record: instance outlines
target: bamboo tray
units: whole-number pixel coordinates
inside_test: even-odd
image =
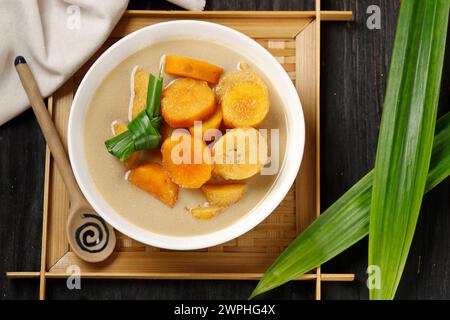
[[[117,243],[114,254],[106,261],[99,264],[90,264],[78,259],[70,249],[65,234],[65,228],[68,211],[69,199],[61,178],[48,150],[46,151],[45,182],[41,268],[39,272],[10,272],[6,275],[11,278],[40,278],[40,298],[45,299],[46,278],[67,278],[70,274],[67,268],[72,265],[79,265],[83,278],[124,279],[205,279],[258,280],[265,270],[291,241],[320,214],[320,142],[319,124],[320,44],[320,20],[351,20],[352,12],[320,11],[320,4],[317,0],[316,11],[292,12],[184,12],[152,11],[127,11],[106,42],[92,58],[48,100],[48,107],[62,137],[66,140],[68,116],[74,94],[82,78],[95,59],[109,46],[126,35],[145,26],[164,21],[179,19],[195,19],[215,22],[231,27],[248,35],[265,47],[283,66],[296,86],[302,102],[306,125],[306,138],[304,156],[299,175],[287,196],[274,212],[262,223],[244,235],[222,245],[197,251],[181,252],[160,249],[144,245],[117,232]],[[354,274],[323,274],[319,269],[298,279],[316,281],[316,298],[321,299],[321,281],[353,281]]]

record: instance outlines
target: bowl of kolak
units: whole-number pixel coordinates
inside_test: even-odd
[[[140,242],[157,247],[178,250],[193,250],[221,244],[245,233],[265,219],[281,202],[294,182],[302,159],[305,136],[305,127],[301,104],[293,83],[277,60],[254,40],[232,29],[216,24],[197,21],[173,21],[153,25],[136,31],[117,42],[100,56],[84,77],[74,98],[69,120],[68,135],[69,155],[76,179],[85,197],[102,218],[119,231]]]

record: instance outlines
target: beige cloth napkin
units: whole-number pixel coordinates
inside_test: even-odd
[[[29,105],[28,100],[20,83],[13,64],[16,55],[23,55],[27,61],[36,78],[43,96],[48,96],[67,80],[100,46],[104,42],[123,13],[127,6],[128,0],[22,0],[0,0],[0,125],[24,111]]]

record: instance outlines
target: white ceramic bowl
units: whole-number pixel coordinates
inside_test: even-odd
[[[68,128],[68,146],[70,159],[74,173],[81,190],[92,207],[109,223],[117,230],[136,240],[156,247],[179,250],[188,250],[209,247],[223,243],[239,236],[253,228],[267,217],[278,205],[283,199],[292,185],[299,169],[303,153],[305,136],[305,129],[302,108],[297,92],[292,82],[277,60],[267,51],[254,40],[239,32],[221,25],[198,21],[182,20],[156,24],[144,28],[130,34],[113,45],[99,57],[86,74],[77,91],[71,109]],[[85,157],[84,141],[83,136],[86,113],[91,99],[97,88],[110,71],[130,55],[146,47],[161,41],[180,38],[194,38],[213,41],[232,48],[245,56],[250,57],[255,64],[262,67],[265,73],[272,81],[283,101],[282,108],[285,114],[286,124],[286,147],[277,178],[266,196],[240,220],[225,228],[210,234],[185,237],[172,236],[160,234],[143,229],[129,222],[115,211],[105,200],[96,188],[94,182],[90,176]]]

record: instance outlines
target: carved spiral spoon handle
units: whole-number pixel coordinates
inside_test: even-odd
[[[20,79],[28,97],[41,129],[67,189],[70,199],[70,210],[67,225],[67,235],[69,243],[73,251],[82,259],[89,262],[97,262],[105,260],[113,251],[116,241],[114,229],[103,220],[92,208],[82,194],[78,186],[59,135],[54,125],[51,117],[45,105],[34,77],[26,61],[22,56],[17,56],[14,63]]]

